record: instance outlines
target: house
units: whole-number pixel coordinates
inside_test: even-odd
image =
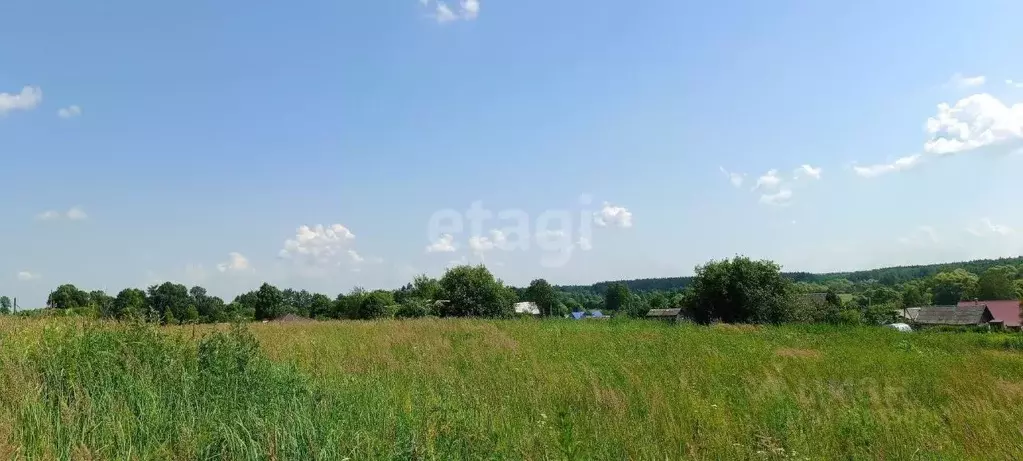
[[[961,301],[958,305],[959,307],[978,306],[986,306],[996,321],[1001,321],[1007,329],[1021,329],[1021,312],[1019,300],[992,300],[984,301],[976,300],[974,301]]]
[[[603,315],[601,311],[597,310],[593,310],[588,312],[583,311],[573,312],[571,313],[569,318],[576,320],[601,319],[607,319],[611,316]]]
[[[977,326],[986,325],[994,319],[990,311],[986,306],[980,305],[981,306],[949,307],[941,307],[937,306],[920,308],[915,323],[921,325],[926,325],[935,326],[939,325],[958,326]]]
[[[646,315],[646,319],[660,320],[673,322],[681,320],[681,309],[677,308],[670,309],[650,309]]]
[[[542,315],[536,303],[534,302],[518,302],[513,305],[515,314],[522,315],[528,315],[537,316]]]
[[[589,318],[594,319],[607,319],[611,317],[609,316],[605,316],[601,311],[597,310],[591,310],[589,314]]]
[[[922,307],[911,307],[907,308],[901,309],[896,309],[893,311],[895,315],[896,319],[909,322],[914,322],[917,318]],[[929,306],[932,307],[955,307],[953,306]]]

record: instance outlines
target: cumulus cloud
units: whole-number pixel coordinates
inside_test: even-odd
[[[938,113],[926,122],[927,131],[931,137],[924,145],[924,151],[931,154],[946,155],[1006,144],[1017,146],[1023,141],[1023,104],[1008,106],[989,94],[976,94],[960,100],[954,105],[943,103],[938,106]]]
[[[364,258],[360,255],[353,249],[348,249],[347,253],[351,262],[356,263],[361,263],[365,261],[365,258]]]
[[[483,257],[483,254],[492,250],[496,247],[500,247],[506,243],[506,235],[500,230],[495,229],[490,231],[490,236],[471,236],[468,242],[470,250],[477,256]]]
[[[457,11],[450,6],[445,1],[437,0],[420,0],[420,4],[432,10],[430,16],[434,18],[438,23],[447,23],[461,20],[470,21],[475,19],[479,16],[480,10],[480,4],[479,0],[460,0],[457,5]]]
[[[223,272],[242,272],[251,270],[251,266],[249,260],[243,255],[237,252],[231,252],[229,255],[229,260],[218,264],[217,267],[218,271]]]
[[[333,224],[329,226],[317,225],[312,227],[304,225],[297,229],[295,237],[285,241],[283,249],[278,253],[281,258],[304,262],[311,265],[324,266],[340,264],[343,256],[347,255],[348,246],[356,236],[342,224]]]
[[[71,105],[71,106],[64,108],[59,109],[57,113],[60,118],[67,119],[77,117],[81,115],[82,111],[80,107],[76,105]]]
[[[737,172],[731,172],[727,170],[723,167],[719,167],[720,170],[734,187],[738,188],[741,187],[745,179],[745,174],[735,173]]]
[[[776,188],[781,184],[782,180],[778,175],[778,170],[772,169],[758,178],[753,190],[764,189],[770,190]]]
[[[34,273],[29,271],[19,271],[17,274],[17,279],[20,281],[30,281],[35,280],[39,278],[39,274]]]
[[[36,219],[41,220],[57,220],[61,219],[76,220],[84,220],[88,218],[88,216],[82,208],[78,207],[71,207],[67,212],[62,212],[51,210],[44,211],[36,215]]]
[[[604,227],[632,228],[632,214],[626,207],[614,206],[608,202],[604,202],[602,209],[594,214],[594,221],[599,227]]]
[[[968,233],[978,237],[1001,236],[1006,236],[1014,233],[1013,229],[1007,226],[993,223],[990,218],[983,218],[979,224],[971,225],[966,229]]]
[[[5,115],[10,112],[21,110],[30,110],[35,108],[42,100],[43,95],[40,88],[32,86],[26,86],[18,93],[0,93],[0,116]]]
[[[799,167],[794,171],[793,175],[795,178],[806,177],[816,179],[821,179],[822,169],[823,168],[819,167],[815,168],[808,164],[804,164]]]
[[[426,247],[426,253],[451,252],[457,251],[454,242],[454,237],[450,234],[442,234],[438,239]]]
[[[862,177],[875,177],[883,174],[906,170],[919,165],[926,157],[939,157],[976,151],[1013,152],[1023,148],[1023,104],[1007,105],[989,94],[983,93],[966,97],[953,104],[942,103],[937,106],[937,113],[926,121],[925,128],[928,138],[923,147],[922,152],[903,157],[890,164],[881,164],[864,167],[854,167],[854,171]]]
[[[974,76],[965,76],[960,73],[955,73],[946,84],[946,86],[957,88],[968,88],[980,86],[986,84],[986,77],[982,75]]]
[[[784,189],[784,188],[773,194],[762,194],[759,200],[761,204],[776,206],[783,206],[788,204],[792,197],[793,193],[791,189]]]
[[[900,158],[891,163],[883,164],[878,164],[867,166],[854,166],[853,169],[856,174],[863,177],[871,178],[886,174],[910,169],[916,166],[922,161],[923,157],[921,154],[914,154],[912,155]]]

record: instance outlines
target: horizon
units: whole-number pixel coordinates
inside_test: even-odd
[[[1023,68],[1015,45],[1023,36],[1013,18],[1023,17],[1023,4],[1005,2],[875,5],[735,0],[711,5],[660,0],[625,6],[606,0],[586,3],[401,0],[374,3],[309,0],[300,6],[188,1],[150,6],[121,0],[97,6],[62,0],[11,4],[0,38],[20,45],[0,50],[0,151],[7,192],[0,195],[0,293],[38,307],[60,283],[110,292],[167,281],[200,286],[227,300],[264,282],[327,294],[357,287],[394,289],[421,273],[436,277],[453,264],[484,264],[508,285],[523,286],[536,277],[566,286],[625,280],[691,276],[694,267],[727,254],[775,261],[787,272],[826,274],[1023,255],[1023,218],[1017,211],[1016,172],[1023,171]]]

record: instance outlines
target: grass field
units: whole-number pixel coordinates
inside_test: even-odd
[[[0,385],[0,459],[14,459],[841,459],[1023,459],[1023,354],[1005,346],[1021,343],[1009,335],[966,333],[899,333],[875,328],[679,326],[641,322],[616,322],[439,320],[254,324],[243,330],[205,326],[158,329],[60,320],[0,319]]]

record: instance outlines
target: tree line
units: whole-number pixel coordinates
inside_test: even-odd
[[[900,308],[930,305],[953,305],[965,299],[1018,299],[1023,296],[1023,265],[990,265],[978,275],[960,267],[890,285],[871,279],[853,281],[847,278],[816,279],[801,277],[798,282],[772,261],[757,261],[741,256],[698,266],[683,288],[632,290],[629,282],[608,282],[589,287],[557,287],[540,278],[523,288],[507,286],[482,265],[453,267],[438,279],[422,275],[396,290],[366,290],[359,288],[333,296],[301,290],[282,289],[267,283],[228,302],[209,294],[205,288],[168,282],[143,289],[127,288],[112,296],[100,290],[84,291],[71,284],[61,285],[48,295],[47,306],[54,310],[111,319],[140,319],[167,324],[197,323],[276,319],[288,314],[321,319],[346,319],[409,318],[426,316],[503,318],[514,315],[513,304],[518,301],[533,301],[544,316],[561,317],[573,312],[601,310],[616,316],[644,317],[650,309],[677,308],[694,322],[777,323],[792,322],[883,323],[892,321]],[[0,296],[0,313],[9,311],[9,299]]]

